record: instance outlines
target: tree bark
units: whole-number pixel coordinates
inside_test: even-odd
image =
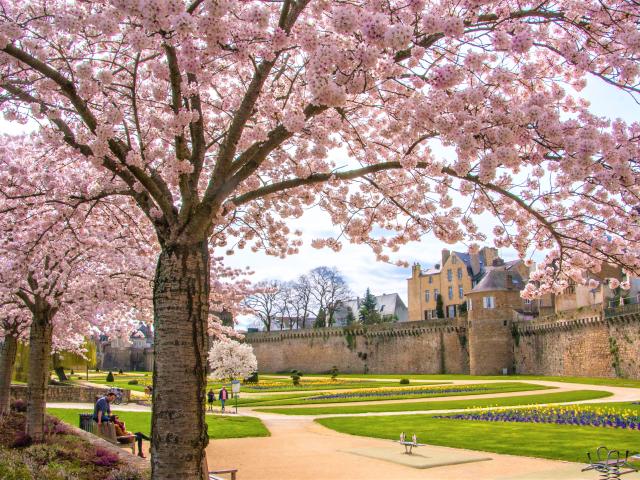
[[[9,411],[10,401],[10,389],[17,350],[17,337],[13,335],[7,335],[4,337],[4,341],[0,355],[0,415],[4,415]]]
[[[192,245],[180,245],[162,249],[158,262],[154,287],[154,322],[155,328],[154,351],[154,374],[151,458],[153,480],[203,480],[204,450],[209,441],[205,422],[206,364],[206,345],[208,310],[210,262],[206,240]]]
[[[47,389],[49,381],[49,363],[51,352],[53,326],[51,320],[51,314],[46,310],[38,310],[34,312],[30,329],[29,350],[28,398],[27,405],[26,432],[34,441],[41,441],[44,436],[44,425]]]

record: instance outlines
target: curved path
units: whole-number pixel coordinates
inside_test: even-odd
[[[396,451],[399,446],[387,440],[354,436],[336,432],[312,421],[321,416],[305,415],[288,416],[254,411],[245,407],[240,414],[259,417],[271,432],[271,437],[236,439],[212,440],[206,450],[210,469],[238,468],[238,480],[489,480],[596,480],[599,476],[593,472],[581,473],[582,464],[490,453],[480,453],[490,461],[444,466],[422,470],[391,462],[359,456],[347,451],[374,448]],[[522,380],[526,383],[557,388],[550,390],[403,400],[366,403],[376,403],[461,400],[465,398],[486,398],[589,389],[612,392],[612,396],[601,399],[570,403],[594,403],[634,401],[640,399],[640,389],[536,380]],[[468,453],[477,456],[478,452],[435,446],[424,446],[417,451],[420,455],[436,458],[456,456]],[[421,412],[381,412],[361,414],[342,414],[346,416],[356,415],[376,416],[417,414]],[[92,405],[52,403],[48,407],[67,408],[92,408]],[[129,404],[116,406],[120,410],[148,411],[148,407]],[[454,380],[453,384],[492,383],[504,380]],[[640,480],[640,474],[625,475],[625,480]],[[452,410],[441,410],[422,413],[444,413]],[[365,402],[348,403],[348,405],[366,404]]]
[[[387,440],[354,436],[337,432],[317,424],[312,420],[323,416],[305,415],[288,416],[256,411],[244,408],[241,413],[260,418],[271,432],[271,437],[221,440],[212,440],[207,450],[209,465],[217,469],[239,468],[239,480],[416,480],[595,480],[599,476],[593,472],[580,472],[583,465],[575,463],[490,453],[480,454],[492,460],[465,464],[451,465],[427,469],[418,469],[382,460],[367,458],[347,452],[353,450],[381,448],[395,451],[400,447]],[[608,391],[614,394],[608,398],[569,403],[618,402],[640,400],[640,389],[535,380],[525,382],[543,386],[558,387],[544,392],[552,392],[590,389]],[[420,455],[436,458],[467,453],[478,456],[478,452],[435,446],[425,446],[417,450]],[[362,414],[343,414],[347,416],[407,415],[420,412],[381,412]],[[465,397],[438,397],[431,399],[409,399],[400,402],[459,400]],[[484,398],[530,394],[534,392],[518,392],[512,394],[474,395],[470,398]],[[488,383],[493,381],[460,381],[455,384]],[[640,474],[626,475],[626,480],[640,480]],[[423,412],[431,414],[448,412],[452,410]],[[348,405],[363,404],[359,402]]]

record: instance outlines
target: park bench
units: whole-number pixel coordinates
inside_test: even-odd
[[[415,433],[412,437],[412,440],[407,440],[404,432],[401,432],[400,437],[396,442],[404,446],[405,450],[405,454],[411,455],[413,449],[421,446],[425,446],[427,444],[418,443]]]
[[[236,480],[237,469],[229,469],[227,470],[210,471],[209,474],[209,480],[225,480],[221,477],[217,475],[231,474],[231,480]]]
[[[79,414],[79,428],[93,434],[106,440],[113,444],[118,445],[124,448],[131,448],[132,454],[135,454],[135,435],[116,436],[116,433],[114,424],[110,422],[103,422],[100,427],[93,419],[93,414]]]
[[[628,462],[635,462],[640,461],[640,455],[637,454],[630,457],[628,449],[623,456],[619,450],[609,450],[603,445],[596,450],[596,458],[593,459],[590,452],[586,452],[589,462],[588,466],[581,470],[584,471],[594,470],[599,473],[603,474],[603,477],[611,480],[619,479],[622,475],[638,472],[638,468]]]

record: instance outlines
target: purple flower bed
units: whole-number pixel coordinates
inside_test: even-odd
[[[368,397],[392,397],[408,395],[419,395],[444,394],[470,392],[478,392],[491,390],[488,388],[462,388],[439,389],[427,388],[423,389],[403,390],[368,391],[339,393],[322,395],[305,398],[305,401],[332,399],[367,398]]]
[[[636,430],[640,430],[640,416],[634,413],[612,412],[602,412],[584,409],[550,408],[515,409],[486,411],[449,415],[439,415],[433,417],[440,419],[504,422],[535,423],[549,423],[565,425],[608,427]]]

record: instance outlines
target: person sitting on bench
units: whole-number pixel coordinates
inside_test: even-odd
[[[104,422],[109,422],[111,413],[110,404],[116,397],[115,392],[109,392],[104,396],[99,398],[96,402],[94,407],[93,420],[96,421],[99,426]]]
[[[117,415],[112,415],[112,421],[115,427],[116,435],[118,437],[134,436],[138,446],[138,456],[142,458],[146,458],[143,452],[142,447],[142,440],[151,441],[151,438],[140,432],[132,433],[127,431],[126,428],[125,423],[119,419]]]

